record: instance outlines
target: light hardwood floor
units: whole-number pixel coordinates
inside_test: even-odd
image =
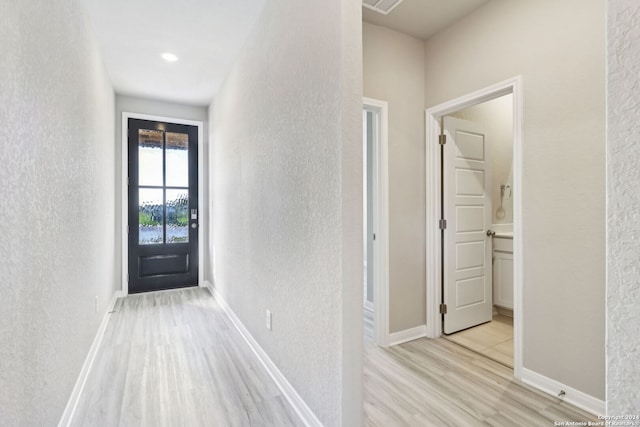
[[[207,289],[191,288],[181,290],[135,295],[119,299],[110,317],[103,341],[74,418],[73,426],[132,426],[185,426],[294,426],[302,424],[265,370]]]
[[[281,427],[302,425],[295,413],[207,289],[192,288],[175,291],[130,296],[118,300],[73,421],[73,426],[186,426],[266,426]],[[523,385],[512,378],[512,371],[504,366],[446,340],[421,339],[387,349],[376,347],[372,341],[372,318],[370,312],[365,319],[365,331],[369,332],[365,341],[364,368],[365,425],[390,427],[453,426],[457,427],[490,426],[552,426],[554,420],[595,421],[594,417],[561,401]]]
[[[420,339],[385,349],[376,346],[371,339],[372,331],[367,331],[373,324],[371,313],[365,311],[364,405],[366,426],[426,426],[451,426],[455,427],[498,426],[520,427],[553,426],[555,421],[597,421],[596,417],[558,399],[533,389],[514,379],[512,369],[445,339]]]
[[[513,337],[513,318],[500,314],[495,314],[492,321],[481,325],[446,336],[447,339],[499,362],[509,367],[513,368],[513,348],[514,344]]]

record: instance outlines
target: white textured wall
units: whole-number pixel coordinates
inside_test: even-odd
[[[640,320],[640,263],[640,222],[638,218],[640,210],[640,101],[640,10],[637,0],[608,0],[608,34],[607,53],[608,57],[607,118],[608,129],[607,136],[607,228],[608,232],[607,251],[607,415],[640,414],[640,336],[637,331]]]
[[[116,262],[117,268],[121,273],[122,265],[121,255],[122,249],[122,237],[121,233],[122,221],[121,215],[122,205],[122,188],[121,184],[122,164],[122,112],[150,115],[176,119],[183,119],[203,122],[203,140],[200,145],[203,149],[204,168],[203,172],[204,186],[203,193],[206,199],[199,201],[200,209],[208,205],[209,174],[208,159],[209,144],[208,111],[207,107],[187,105],[123,95],[117,95],[115,101],[116,116],[115,121],[116,189],[116,228],[118,232],[116,238],[117,257]],[[201,217],[198,225],[204,229],[203,233],[205,237],[204,248],[204,253],[200,255],[199,263],[204,263],[204,278],[199,278],[200,281],[212,279],[211,256],[209,249],[208,218]]]
[[[60,0],[53,2],[0,2],[0,124],[0,237],[0,289],[0,426],[52,426],[58,423],[114,290],[116,282],[114,259],[114,96],[85,16],[75,0]],[[99,298],[98,313],[94,312],[94,296]]]
[[[492,224],[507,224],[513,222],[513,101],[513,95],[509,94],[457,112],[451,115],[459,118],[476,122],[482,123],[489,137],[488,146],[491,158],[491,166],[492,184],[491,188],[492,200]],[[498,218],[496,214],[501,202],[500,185],[510,185],[511,190],[505,189],[502,205],[504,212],[504,218]]]
[[[361,61],[361,3],[332,0],[320,3],[295,0],[275,0],[267,3],[254,31],[210,109],[211,138],[212,228],[215,285],[250,332],[321,421],[328,426],[361,426],[362,350],[362,120]],[[273,312],[273,331],[265,328],[265,309]]]
[[[524,346],[524,367],[601,399],[605,397],[605,140],[605,0],[527,1],[494,0],[426,42],[426,100],[429,107],[521,74],[524,92],[523,178]]]
[[[424,132],[425,127],[424,74],[424,41],[375,25],[363,23],[363,76],[364,96],[388,102],[389,128],[389,302],[390,332],[397,332],[425,324],[425,297],[426,287],[425,252],[426,239],[425,220],[425,160]]]

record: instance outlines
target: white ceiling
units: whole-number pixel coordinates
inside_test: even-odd
[[[404,0],[386,16],[363,7],[363,21],[388,28],[422,39],[426,39],[478,8],[490,0]]]
[[[93,24],[105,63],[116,93],[170,101],[193,105],[208,105],[227,75],[233,62],[261,12],[266,0],[82,0],[86,5]],[[171,52],[178,56],[179,60],[170,64],[160,57],[163,52]]]
[[[108,72],[117,93],[195,105],[208,105],[227,75],[233,62],[261,12],[267,0],[83,0],[88,9]],[[363,19],[367,22],[387,27],[423,39],[427,38],[487,2],[489,0],[404,0],[386,16],[363,7]],[[160,55],[165,52],[172,52],[180,59],[173,63],[166,62]]]

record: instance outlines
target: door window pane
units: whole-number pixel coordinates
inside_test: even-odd
[[[167,132],[166,135],[166,186],[171,187],[188,187],[189,183],[188,150],[188,134]]]
[[[163,189],[153,189],[141,188],[139,191],[139,244],[162,244],[164,240],[163,225],[163,213],[164,209],[163,196]]]
[[[167,234],[166,243],[179,243],[188,242],[189,238],[189,210],[188,189],[176,190],[168,190],[166,192],[166,217],[167,221],[166,232]]]
[[[139,134],[139,185],[159,186],[163,186],[163,132],[156,130],[139,129]]]

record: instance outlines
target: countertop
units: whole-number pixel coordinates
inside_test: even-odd
[[[495,236],[493,237],[498,238],[509,239],[513,239],[513,232],[496,232]]]

